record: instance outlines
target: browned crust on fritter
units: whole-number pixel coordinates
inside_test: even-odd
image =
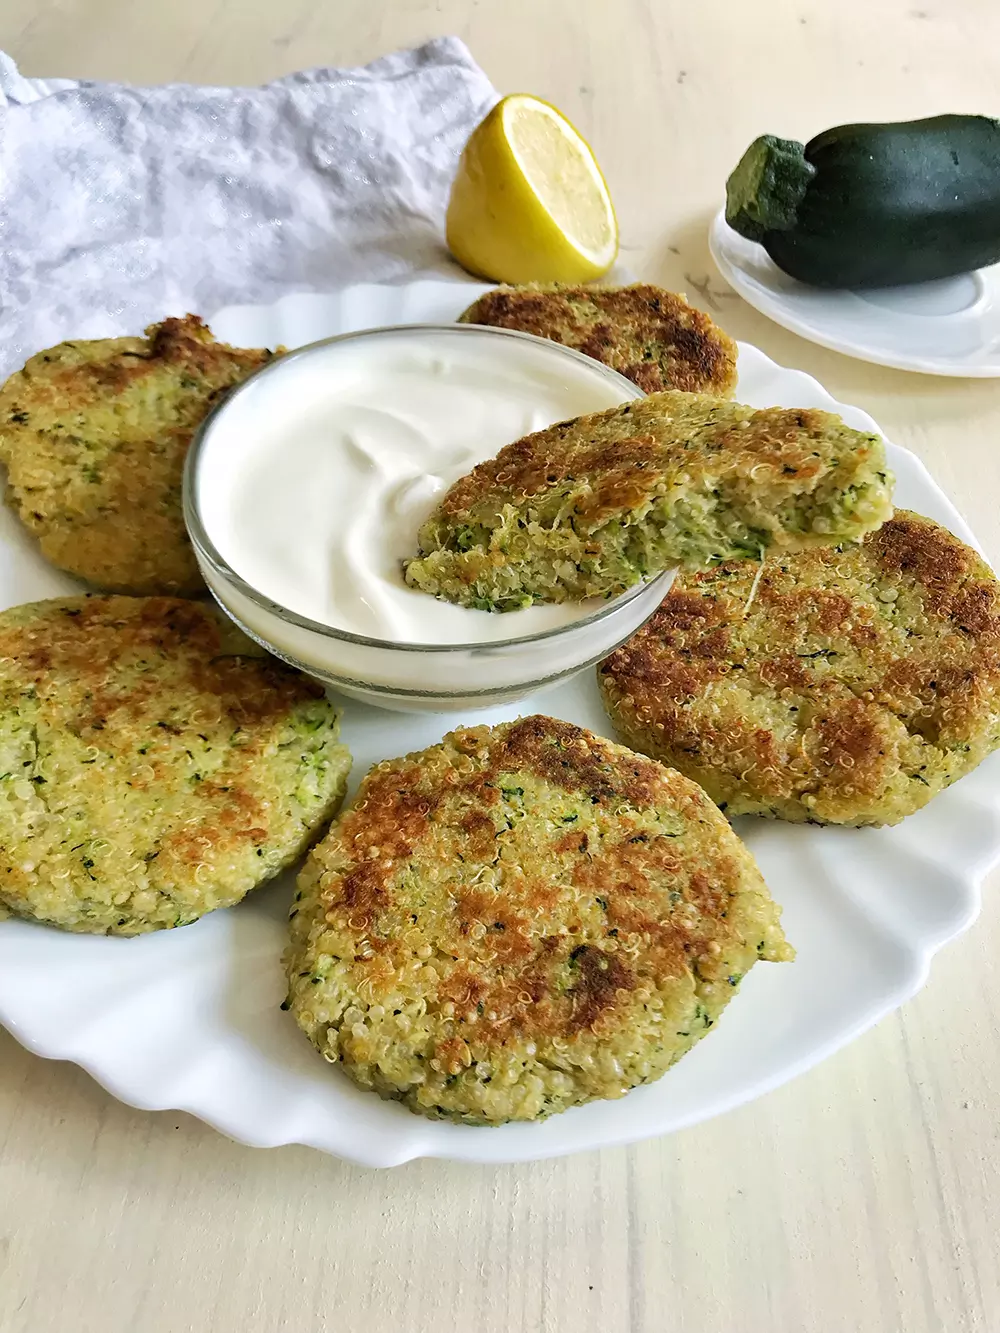
[[[4,845],[0,847],[0,894],[16,910],[75,929],[127,934],[193,920],[210,906],[227,905],[275,870],[275,855],[288,859],[307,845],[310,819],[314,828],[323,814],[302,814],[296,791],[308,742],[299,743],[292,728],[298,710],[322,704],[323,687],[265,654],[206,604],[183,599],[94,596],[31,604],[0,613],[0,744],[4,758]],[[32,784],[41,809],[22,796],[20,815],[13,804],[19,783]],[[311,721],[329,731],[325,704]],[[103,849],[86,861],[92,841]],[[148,906],[135,908],[132,891]]]
[[[643,981],[688,976],[693,967],[705,981],[722,981],[723,957],[734,928],[725,907],[747,882],[760,884],[757,872],[703,793],[685,778],[566,722],[535,716],[495,728],[461,730],[449,738],[468,763],[449,766],[444,782],[432,752],[380,765],[367,777],[355,802],[312,856],[327,925],[336,935],[354,937],[356,988],[375,1004],[392,989],[396,977],[423,943],[440,959],[440,1000],[452,1002],[462,1012],[479,1009],[473,1038],[480,1050],[526,1035],[538,1040],[609,1031],[627,1020]],[[507,824],[503,782],[511,774],[533,776],[596,809],[604,824],[599,841],[563,824],[550,832],[536,826],[523,841]],[[407,868],[424,864],[458,873],[451,912],[436,919],[432,938],[425,938],[413,886],[405,883]],[[677,830],[669,825],[656,837],[637,814],[651,807],[672,811],[679,821],[708,824],[697,864],[678,851]],[[506,873],[500,889],[461,883],[462,862],[473,866],[501,862]],[[574,963],[576,982],[564,991],[554,979]],[[453,1054],[454,1072],[463,1067],[464,1041]]]
[[[476,506],[487,501],[495,508],[552,490],[569,479],[587,478],[587,493],[575,501],[576,526],[587,529],[598,526],[607,517],[640,504],[675,473],[683,473],[685,484],[696,490],[701,478],[724,473],[727,479],[750,479],[755,470],[766,476],[779,504],[783,485],[789,496],[807,490],[811,481],[829,470],[829,458],[817,452],[817,436],[845,429],[837,416],[817,409],[742,409],[739,425],[724,417],[716,427],[700,424],[699,449],[690,452],[686,439],[679,438],[674,419],[688,416],[707,401],[668,392],[560,423],[514,442],[455,482],[440,502],[439,513],[449,519],[475,512]]]
[[[21,686],[33,686],[42,697],[50,698],[67,719],[75,704],[80,708],[72,728],[78,734],[122,726],[130,728],[147,716],[163,713],[162,683],[155,672],[122,688],[122,673],[161,654],[169,657],[177,672],[171,690],[190,702],[209,696],[238,729],[253,729],[284,717],[295,703],[324,697],[322,685],[261,652],[208,604],[167,597],[83,596],[16,608],[0,614],[0,660]],[[248,736],[250,746],[260,742]]]
[[[1000,742],[1000,586],[978,554],[930,519],[899,510],[894,518],[857,545],[769,558],[749,606],[756,567],[731,563],[709,572],[681,577],[649,623],[601,665],[598,676],[617,726],[628,742],[687,773],[732,813],[776,814],[783,818],[852,823],[894,823],[973,767]]]
[[[728,395],[735,388],[737,346],[706,314],[690,305],[683,296],[646,283],[619,287],[501,287],[482,296],[461,317],[461,321],[523,331],[569,346],[615,369],[648,393],[667,389]]]
[[[216,341],[200,318],[189,315],[149,326],[145,337],[69,342],[37,354],[0,389],[0,458],[8,466],[9,498],[51,562],[97,587],[117,592],[194,595],[204,588],[184,525],[181,501],[182,468],[194,430],[223,394],[275,355],[267,350],[234,348]]]

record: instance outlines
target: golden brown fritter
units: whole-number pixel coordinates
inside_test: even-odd
[[[406,582],[440,598],[483,609],[507,612],[530,604],[613,595],[676,564],[700,567],[728,558],[758,557],[762,548],[796,548],[858,538],[890,516],[892,483],[881,437],[850,429],[834,414],[814,409],[754,409],[701,395],[664,392],[553,426],[509,445],[452,486],[419,535],[420,556],[406,564]]]
[[[8,469],[8,497],[52,563],[98,588],[120,592],[195,595],[204,588],[184,526],[181,497],[182,470],[193,432],[219,397],[275,355],[267,350],[234,348],[216,341],[200,319],[190,315],[148,327],[146,336],[64,343],[34,356],[0,388],[0,459]]]
[[[633,746],[676,767],[703,786],[726,812],[855,825],[896,823],[977,765],[1000,741],[1000,585],[977,554],[932,520],[900,510],[894,518],[860,544],[768,557],[765,564],[733,563],[678,579],[653,619],[598,668],[605,701],[620,734]]]
[[[671,389],[728,397],[736,386],[737,345],[703,312],[689,305],[684,297],[647,283],[618,287],[588,287],[540,286],[500,287],[482,296],[460,316],[460,321],[522,331],[569,346],[618,371],[648,393]]]
[[[536,716],[497,726],[457,730],[431,749],[378,765],[303,870],[292,916],[292,945],[286,957],[290,1006],[299,1025],[330,1063],[339,1062],[356,1082],[423,1114],[481,1124],[535,1119],[594,1098],[619,1097],[635,1085],[657,1079],[710,1028],[756,960],[789,958],[775,906],[750,855],[701,790],[678,774],[566,722]]]
[[[0,613],[0,897],[14,912],[75,931],[129,935],[187,924],[215,908],[232,905],[303,853],[342,801],[351,757],[337,741],[338,714],[318,684],[276,662],[208,605],[179,599],[93,596],[28,604]]]

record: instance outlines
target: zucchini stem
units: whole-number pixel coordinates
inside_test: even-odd
[[[738,233],[751,241],[760,242],[768,231],[785,231],[794,228],[797,211],[816,172],[815,168],[805,157],[803,143],[766,135],[757,138],[746,151],[727,181],[726,222]]]

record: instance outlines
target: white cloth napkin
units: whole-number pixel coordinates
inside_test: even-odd
[[[269,301],[291,290],[331,290],[359,280],[387,280],[423,269],[456,273],[444,248],[442,220],[460,149],[498,95],[459,39],[441,38],[359,68],[303,71],[259,88],[153,87],[23,78],[9,58],[0,53],[0,379],[33,353],[59,341],[139,332],[150,322],[189,310],[207,316],[226,304]]]

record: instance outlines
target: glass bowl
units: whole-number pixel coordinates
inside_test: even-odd
[[[234,403],[263,376],[278,376],[290,363],[316,355],[333,344],[364,339],[384,339],[417,331],[431,340],[442,333],[482,338],[517,338],[537,345],[539,357],[567,357],[584,362],[595,374],[611,379],[624,401],[644,396],[637,386],[600,363],[557,344],[523,333],[472,325],[399,325],[342,335],[312,343],[271,362],[241,384],[208,415],[194,437],[185,465],[183,496],[185,520],[203,576],[215,600],[239,627],[277,657],[347,695],[384,708],[407,712],[447,712],[483,708],[519,700],[594,665],[632,635],[655,610],[672,583],[673,570],[634,587],[578,620],[531,635],[516,636],[517,612],[502,613],[511,620],[511,638],[480,643],[438,644],[398,642],[362,636],[307,618],[270,599],[240,576],[220,553],[206,529],[199,500],[200,466],[208,441]]]

